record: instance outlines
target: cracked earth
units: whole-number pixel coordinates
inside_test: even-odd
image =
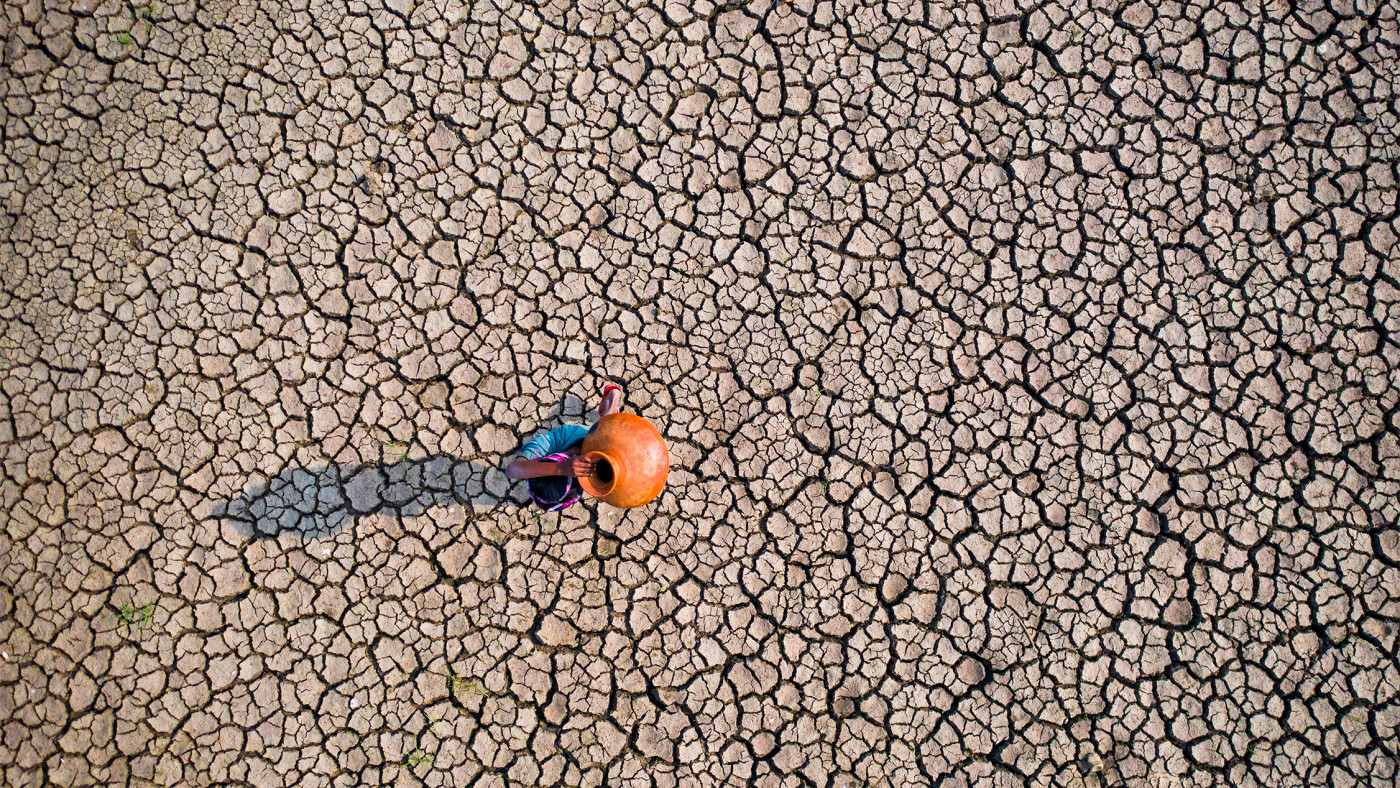
[[[711,2],[494,4],[435,1],[12,2],[3,7],[0,67],[0,768],[5,786],[1262,786],[1395,785],[1400,734],[1400,264],[1397,6],[1377,0],[1233,2]],[[669,488],[654,504],[628,513],[589,504],[538,516],[499,470],[537,430],[582,419],[608,380],[664,432],[674,456]]]

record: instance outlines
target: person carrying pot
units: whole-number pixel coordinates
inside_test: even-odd
[[[576,479],[591,476],[595,473],[595,462],[580,453],[582,441],[593,429],[583,424],[565,424],[538,435],[524,444],[518,457],[508,465],[505,471],[507,478],[527,480],[527,488],[535,504],[545,512],[555,512],[567,508],[580,500],[585,492]],[[598,418],[620,412],[623,400],[623,389],[615,384],[608,384],[603,388],[598,409]]]

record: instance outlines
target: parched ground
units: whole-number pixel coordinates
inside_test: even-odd
[[[1392,2],[851,2],[465,3],[456,0],[8,1],[0,25],[0,770],[4,786],[1146,786],[1393,786],[1400,778],[1400,205],[1400,25]],[[627,386],[629,407],[659,425],[673,450],[670,486],[654,504],[628,513],[588,504],[541,517],[500,472],[525,437],[584,415],[607,380]]]

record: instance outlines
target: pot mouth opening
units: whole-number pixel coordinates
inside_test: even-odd
[[[616,482],[617,470],[615,460],[602,452],[590,452],[586,456],[595,462],[594,474],[579,480],[586,492],[596,497],[603,497],[611,492]]]
[[[605,459],[601,459],[596,462],[594,475],[600,485],[611,485],[614,480],[614,472],[610,461]]]

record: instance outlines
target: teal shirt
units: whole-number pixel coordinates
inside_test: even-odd
[[[520,453],[523,458],[534,461],[553,454],[562,453],[577,443],[581,442],[589,431],[590,427],[580,424],[566,424],[536,436],[524,444]]]

